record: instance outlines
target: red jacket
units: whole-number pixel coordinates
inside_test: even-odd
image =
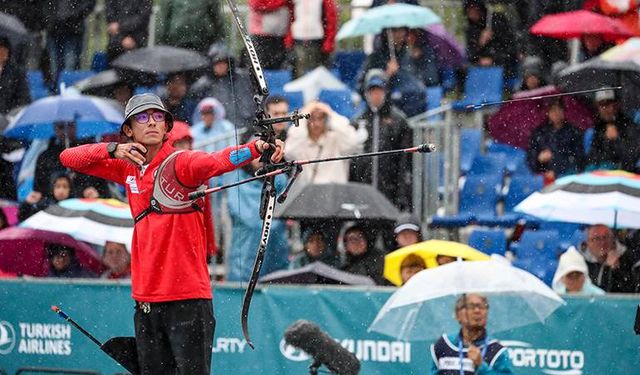
[[[206,259],[205,222],[201,211],[182,214],[165,214],[151,213],[135,224],[132,243],[132,296],[137,302],[159,302],[190,299],[211,299],[212,295]],[[153,175],[164,159],[170,155],[175,149],[166,142],[158,153],[143,171],[135,167],[131,162],[109,158],[105,143],[85,145],[64,150],[59,157],[63,165],[79,172],[99,177],[124,185],[127,191],[131,211],[133,218],[149,207],[153,189]],[[177,177],[181,184],[187,186],[198,186],[207,182],[209,178],[231,171],[247,163],[259,155],[254,143],[230,148],[210,154],[199,151],[185,151],[177,156],[175,167]],[[235,157],[230,154],[236,149],[240,150]],[[237,159],[238,164],[233,164],[232,159]]]

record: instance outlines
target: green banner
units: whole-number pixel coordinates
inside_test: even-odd
[[[404,342],[366,331],[376,314],[394,290],[389,288],[364,289],[316,287],[269,287],[257,289],[250,314],[250,330],[257,350],[251,350],[243,339],[240,326],[240,312],[244,288],[217,285],[214,294],[216,324],[212,374],[306,374],[310,359],[306,354],[284,344],[283,333],[294,320],[306,319],[314,322],[359,358],[362,365],[362,374],[424,374],[428,372],[429,360],[428,342]],[[50,305],[57,305],[102,342],[113,336],[133,336],[133,305],[129,285],[97,282],[34,280],[0,281],[0,369],[12,374],[22,367],[43,367],[92,370],[105,374],[123,373],[123,369],[101,351],[96,345],[50,310]],[[640,360],[640,337],[633,333],[635,313],[640,297],[604,296],[596,298],[572,297],[543,324],[532,325],[496,335],[508,348],[517,374],[577,375],[582,374],[633,374]],[[506,317],[490,316],[490,319],[510,319]]]

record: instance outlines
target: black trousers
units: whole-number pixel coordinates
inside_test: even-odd
[[[212,347],[215,325],[215,319],[213,313],[212,301],[207,299],[194,299],[159,303],[136,303],[134,319],[137,351],[141,375],[175,374],[184,375],[210,375],[211,367]]]

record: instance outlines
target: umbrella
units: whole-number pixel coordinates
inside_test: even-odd
[[[617,39],[631,37],[635,34],[625,24],[618,20],[604,15],[585,10],[576,10],[578,11],[565,12],[547,15],[543,17],[533,25],[530,29],[531,34],[560,39],[568,39],[579,38],[583,35],[588,34],[595,34],[600,35],[605,39],[613,41]]]
[[[0,199],[0,208],[3,212],[7,219],[9,226],[13,226],[18,224],[18,220],[17,215],[19,206],[18,202],[8,200]]]
[[[585,224],[604,224],[613,228],[640,228],[640,175],[622,171],[596,171],[588,173],[568,176],[559,179],[539,192],[535,192],[515,207],[516,211],[526,213],[550,221],[558,221]]]
[[[117,133],[124,119],[122,113],[108,101],[98,97],[86,96],[67,91],[58,96],[53,96],[40,99],[23,108],[20,112],[11,122],[4,133],[5,136],[27,140],[52,138],[55,134],[53,124],[57,122],[76,122],[76,136],[80,138],[91,137],[111,133]]]
[[[300,268],[292,270],[284,270],[273,272],[261,278],[259,282],[266,283],[280,283],[303,284],[328,284],[351,285],[367,285],[374,286],[375,282],[370,277],[354,274],[336,269],[322,262],[317,261]]]
[[[395,221],[400,214],[397,208],[381,193],[371,185],[358,183],[349,183],[345,184],[308,184],[296,195],[287,199],[284,204],[276,206],[275,217],[299,220],[304,219],[365,220],[378,220]]]
[[[115,70],[109,69],[75,83],[74,87],[84,94],[102,96],[98,94],[107,92],[115,86],[121,83],[125,82]]]
[[[69,234],[76,239],[102,246],[108,241],[123,243],[131,250],[134,222],[128,205],[115,199],[68,199],[39,212],[25,220],[21,225],[25,227],[47,230]]]
[[[319,95],[322,90],[346,90],[350,88],[337,78],[328,70],[325,67],[321,66],[290,82],[284,85],[284,91],[299,91],[303,93],[304,101],[305,104],[318,99]]]
[[[604,87],[621,86],[625,88],[619,91],[623,108],[630,113],[640,108],[640,38],[631,38],[622,44],[611,48],[597,57],[564,69],[558,75],[558,85],[568,91],[599,88]]]
[[[461,66],[466,59],[466,56],[464,48],[453,35],[448,32],[442,24],[437,23],[429,25],[425,29],[427,33],[427,43],[435,50],[438,61],[438,65],[442,67],[453,68]]]
[[[398,249],[390,253],[385,256],[384,273],[385,278],[398,286],[402,284],[400,276],[400,268],[403,261],[408,255],[413,254],[419,255],[425,262],[427,268],[431,268],[439,266],[436,260],[437,255],[442,255],[474,261],[491,259],[488,255],[465,244],[451,241],[435,240],[428,240]]]
[[[78,241],[66,234],[49,231],[17,227],[11,227],[0,231],[0,269],[25,275],[38,276],[46,276],[49,270],[46,248],[47,244],[58,244],[72,247],[81,265],[99,275],[102,270],[102,264],[100,258],[90,246]]]
[[[8,38],[10,42],[14,47],[19,44],[26,40],[28,36],[28,31],[22,22],[16,17],[12,15],[6,13],[0,12],[0,35]]]
[[[112,62],[112,66],[116,68],[131,71],[158,75],[193,71],[204,68],[209,65],[209,61],[203,56],[196,52],[187,49],[157,45],[152,47],[146,47],[132,50],[120,56]]]
[[[432,24],[441,23],[441,18],[430,9],[426,7],[401,3],[395,3],[372,8],[363,13],[360,17],[350,20],[341,27],[337,35],[337,40],[370,34],[377,34],[386,28],[402,27],[415,28],[427,26]]]
[[[560,92],[555,86],[546,86],[541,88],[519,92],[514,95],[513,99],[531,98],[531,100],[516,101],[503,104],[495,114],[488,120],[488,128],[492,137],[498,142],[526,149],[532,132],[545,121],[550,100],[537,100],[536,97],[556,94]],[[565,115],[568,122],[583,130],[592,127],[594,120],[591,108],[572,96],[566,95],[561,98],[565,106]]]
[[[369,330],[392,336],[400,340],[428,340],[435,339],[443,333],[458,330],[459,326],[453,317],[453,310],[456,299],[461,295],[475,293],[487,295],[490,305],[490,314],[487,328],[492,334],[535,323],[542,322],[555,310],[565,302],[538,278],[525,271],[512,266],[506,260],[495,258],[486,261],[468,262],[458,261],[438,267],[421,271],[414,276],[390,297],[378,313]],[[491,319],[491,316],[507,317],[502,319]]]

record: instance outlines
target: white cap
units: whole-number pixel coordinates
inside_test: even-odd
[[[601,90],[596,92],[595,95],[595,101],[597,102],[614,100],[616,99],[615,92],[614,90],[608,89],[604,89],[606,90]]]

